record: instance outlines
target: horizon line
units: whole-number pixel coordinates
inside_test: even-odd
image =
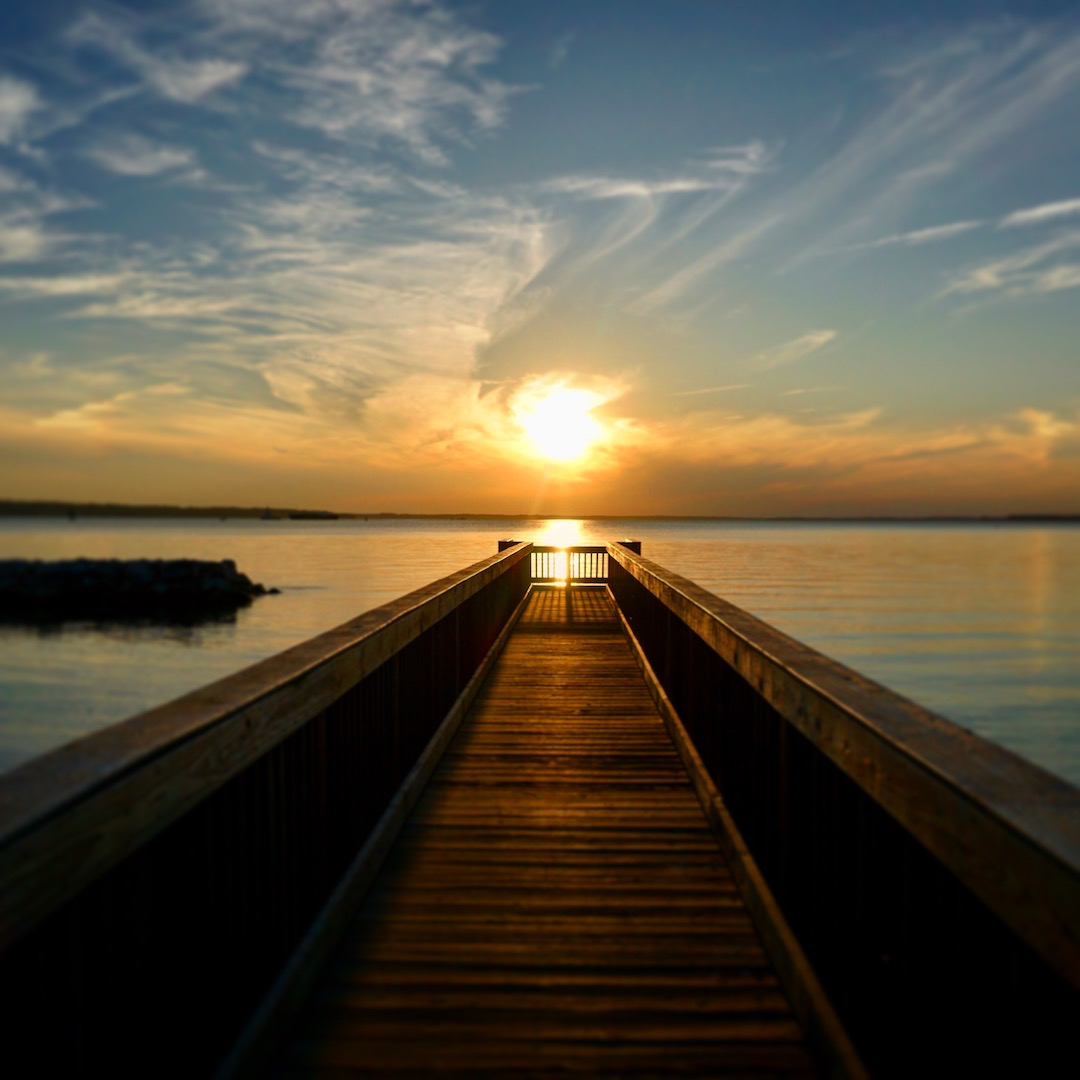
[[[340,511],[270,506],[247,507],[218,505],[151,504],[113,502],[81,502],[47,499],[0,499],[0,517],[109,516],[113,514],[130,517],[230,517],[259,518],[269,515],[278,520],[289,515],[310,515],[349,520],[373,519],[494,520],[585,520],[822,522],[1008,522],[1043,521],[1080,522],[1080,512],[1015,512],[996,514],[791,514],[769,515],[721,514],[658,514],[636,513],[604,514],[554,514],[491,512]]]

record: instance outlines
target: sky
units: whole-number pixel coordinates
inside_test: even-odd
[[[471,0],[195,0],[148,3],[18,0],[0,7],[0,497],[318,507],[361,512],[822,516],[1080,512],[1080,15],[1074,3],[913,1],[900,5],[739,0]]]

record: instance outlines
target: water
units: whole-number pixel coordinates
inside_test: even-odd
[[[641,538],[646,555],[878,681],[1080,784],[1080,528],[1074,526],[906,525],[606,521],[562,522],[410,520],[309,522],[116,520],[38,520],[0,521],[0,557],[233,558],[252,579],[283,589],[281,596],[261,598],[231,621],[194,628],[101,628],[74,623],[52,633],[0,627],[0,769],[218,678],[495,552],[497,539],[508,536],[548,543],[596,543],[628,537]]]

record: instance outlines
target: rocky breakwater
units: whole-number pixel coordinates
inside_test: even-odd
[[[24,560],[0,560],[0,619],[11,622],[48,622],[79,619],[106,621],[134,619],[197,621],[225,616],[251,603],[255,597],[279,592],[256,583],[240,571],[232,560],[210,561],[189,559],[169,560],[79,559],[58,561]]]

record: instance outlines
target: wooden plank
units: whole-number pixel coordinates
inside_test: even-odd
[[[9,944],[339,698],[392,655],[528,555],[528,545],[522,545],[469,567],[260,663],[125,722],[107,728],[29,762],[0,778],[0,949]]]
[[[353,916],[456,732],[529,601],[523,599],[373,829],[370,836],[243,1032],[219,1071],[222,1076],[250,1073],[264,1065],[276,1030],[293,1016],[317,972],[345,932],[348,920]]]
[[[595,1075],[810,1076],[815,1072],[800,1028],[622,633],[605,590],[534,590],[517,628],[438,768],[336,956],[278,1056],[277,1075],[332,1076],[338,1071],[379,1076],[549,1075],[575,1070]]]
[[[1080,789],[910,701],[790,637],[686,579],[614,544],[608,553],[762,695],[764,700],[827,756],[1076,987],[1080,985]]]
[[[783,914],[677,713],[622,613],[620,617],[649,690],[689,776],[701,805],[716,834],[749,911],[803,1027],[811,1040],[819,1059],[828,1061],[835,1074],[851,1077],[866,1077],[866,1071],[832,1004]]]

